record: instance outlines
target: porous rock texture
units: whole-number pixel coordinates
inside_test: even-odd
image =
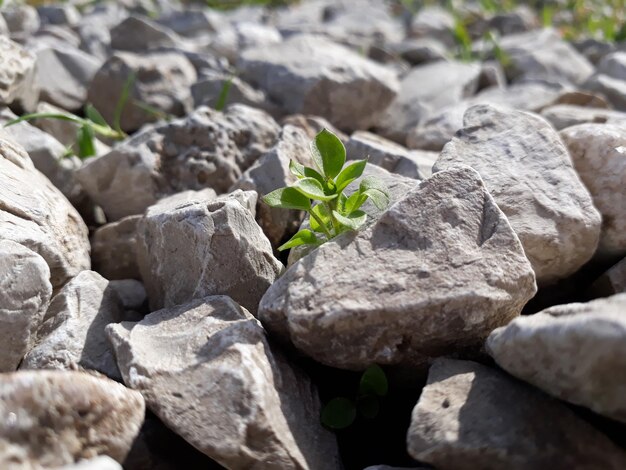
[[[297,348],[318,361],[335,367],[361,369],[371,364],[398,364],[420,370],[435,356],[475,348],[496,326],[506,324],[517,315],[536,290],[534,274],[516,235],[475,171],[465,166],[436,174],[423,182],[392,206],[370,227],[358,233],[347,233],[323,245],[295,263],[268,289],[261,302],[258,316],[270,333],[294,344]]]
[[[319,419],[320,406],[316,391],[307,377],[289,365],[285,358],[268,343],[264,330],[250,313],[225,296],[213,296],[151,313],[138,323],[125,322],[108,327],[108,335],[114,347],[125,383],[143,395],[149,408],[166,424],[195,447],[228,468],[283,469],[340,469],[335,437],[321,426]]]
[[[461,164],[469,165],[480,173],[489,191],[517,234],[532,265],[540,285],[547,285],[574,273],[593,256],[599,241],[601,218],[593,203],[591,196],[575,171],[567,150],[557,133],[539,116],[521,111],[499,109],[489,105],[477,105],[467,110],[464,117],[464,127],[444,148],[432,171],[438,171]]]

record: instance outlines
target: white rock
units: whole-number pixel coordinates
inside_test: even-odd
[[[35,108],[39,95],[39,91],[36,86],[35,79],[35,59],[34,55],[24,49],[18,44],[1,35],[0,37],[0,104],[7,105],[17,102],[26,110],[31,111]]]

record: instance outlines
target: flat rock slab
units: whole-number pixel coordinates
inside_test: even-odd
[[[149,314],[139,323],[126,322],[108,327],[108,335],[116,351],[119,366],[126,384],[142,393],[149,408],[169,427],[195,447],[227,468],[284,469],[340,469],[334,435],[322,428],[319,419],[320,405],[316,390],[307,378],[289,365],[283,357],[268,344],[264,330],[253,316],[226,296],[214,296]]]
[[[145,403],[141,394],[111,380],[79,372],[55,371],[21,371],[14,373],[0,375],[0,467],[5,468],[53,468],[102,455],[106,455],[121,463],[127,454],[144,420]]]
[[[326,118],[341,129],[352,130],[370,127],[395,97],[399,87],[396,75],[392,70],[363,57],[345,47],[318,36],[297,35],[280,43],[267,47],[250,48],[241,53],[237,68],[241,71],[243,78],[262,89],[288,113],[314,114]]]
[[[105,327],[110,323],[122,321],[124,317],[123,305],[117,293],[102,276],[92,271],[83,271],[64,286],[53,299],[47,311],[42,324],[38,329],[36,343],[32,350],[25,356],[20,369],[52,369],[71,370],[83,368],[98,371],[116,380],[121,380],[114,356],[104,334]]]
[[[521,241],[525,252],[533,267],[540,285],[546,285],[567,277],[576,271],[591,258],[595,251],[599,240],[601,218],[594,206],[591,196],[574,169],[567,150],[556,131],[539,116],[520,111],[499,109],[489,105],[477,105],[467,110],[464,117],[464,126],[444,148],[432,171],[437,171],[461,164],[466,164],[477,170],[500,208],[506,215]]]
[[[536,290],[534,274],[517,237],[475,171],[466,166],[439,173],[412,189],[368,228],[358,233],[347,233],[323,245],[295,263],[266,291],[259,308],[259,317],[270,332],[287,341],[318,361],[339,368],[363,369],[372,363],[399,364],[422,370],[431,358],[475,347],[498,325],[504,325],[517,315]]]
[[[408,449],[411,456],[438,469],[473,470],[477,469],[512,470],[545,469],[562,470],[621,469],[626,466],[626,452],[560,402],[523,383],[516,380],[499,371],[474,362],[440,359],[431,366],[427,383],[414,410],[407,437]]]
[[[626,423],[626,377],[623,372],[626,367],[626,293],[586,303],[578,303],[555,306],[533,315],[516,319],[506,326],[496,329],[489,337],[486,344],[487,350],[500,366],[512,374],[563,400],[590,408],[599,413]]]

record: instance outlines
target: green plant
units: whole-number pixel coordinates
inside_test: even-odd
[[[219,111],[223,111],[227,103],[228,98],[233,81],[235,77],[231,75],[231,77],[223,82],[221,90],[216,102],[215,110]]]
[[[321,414],[321,422],[327,427],[336,430],[344,429],[352,424],[356,418],[357,414],[367,419],[373,419],[378,415],[380,408],[380,399],[388,394],[388,382],[385,374],[381,367],[375,364],[368,367],[362,375],[360,380],[357,394],[355,399],[351,399],[344,397],[337,397],[329,401],[323,408]]]
[[[367,160],[355,160],[344,167],[346,156],[345,148],[340,140],[330,131],[323,129],[311,143],[310,148],[315,165],[319,171],[291,161],[289,167],[291,172],[299,180],[293,185],[273,191],[262,198],[265,203],[272,207],[307,211],[310,217],[310,229],[302,229],[278,249],[280,251],[302,245],[310,245],[317,246],[349,230],[357,230],[366,222],[367,214],[360,209],[368,198],[382,211],[389,203],[389,197],[385,188],[375,177],[364,177],[357,191],[347,197],[344,192],[348,185],[362,175],[367,163]],[[320,201],[314,206],[311,201]]]
[[[472,41],[468,30],[463,20],[456,16],[453,33],[457,44],[457,54],[460,60],[469,62],[474,60],[474,54],[472,48]]]

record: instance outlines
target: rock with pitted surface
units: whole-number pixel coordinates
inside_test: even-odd
[[[122,463],[144,420],[145,403],[141,394],[109,379],[81,372],[57,371],[21,371],[13,373],[0,375],[0,468],[54,468],[102,455],[106,455]]]
[[[163,197],[188,189],[199,190],[209,187],[219,194],[226,192],[257,159],[272,148],[278,139],[280,126],[265,112],[242,105],[231,105],[222,113],[202,106],[187,117],[157,126],[140,133],[102,157],[91,160],[77,171],[77,177],[96,202],[101,205],[111,221],[130,215],[140,214]]]
[[[246,311],[226,296],[214,296],[196,300],[191,303],[153,312],[138,323],[125,322],[108,327],[107,333],[116,351],[118,363],[126,384],[142,393],[148,406],[163,422],[195,447],[227,468],[288,469],[341,469],[334,435],[322,427],[319,421],[320,405],[316,390],[307,377],[289,364],[280,352],[271,347],[259,322]]]
[[[486,343],[486,349],[499,365],[508,372],[556,397],[575,404],[587,407],[613,419],[626,422],[626,378],[621,372],[626,366],[626,293],[585,303],[566,304],[552,307],[530,316],[521,317],[492,332]]]
[[[601,219],[589,193],[576,173],[566,148],[559,136],[546,121],[536,115],[520,111],[500,109],[487,105],[478,105],[469,109],[464,115],[464,127],[444,148],[434,168],[436,172],[462,163],[475,168],[481,175],[499,207],[506,215],[521,241],[526,255],[531,262],[540,285],[547,285],[572,274],[592,258],[599,240]]]
[[[36,253],[21,245],[9,240],[0,240],[0,342],[2,346],[0,350],[0,372],[8,372],[16,370],[23,357],[30,349],[34,343],[36,332],[42,321],[52,294],[52,287],[50,283],[50,270],[44,259]]]
[[[626,467],[626,452],[560,402],[523,383],[516,380],[499,371],[474,362],[439,358],[431,367],[426,385],[413,412],[407,440],[409,454],[416,459],[440,469],[471,470],[479,468],[520,470],[549,468],[562,470],[599,468],[617,470]]]
[[[413,189],[381,215],[372,225],[358,233],[346,233],[321,246],[292,265],[266,292],[259,307],[259,317],[269,332],[290,343],[319,362],[339,368],[363,369],[372,363],[401,365],[420,372],[433,357],[475,350],[496,326],[505,324],[518,315],[525,304],[536,292],[534,275],[517,236],[485,187],[477,172],[466,166],[437,173]]]

